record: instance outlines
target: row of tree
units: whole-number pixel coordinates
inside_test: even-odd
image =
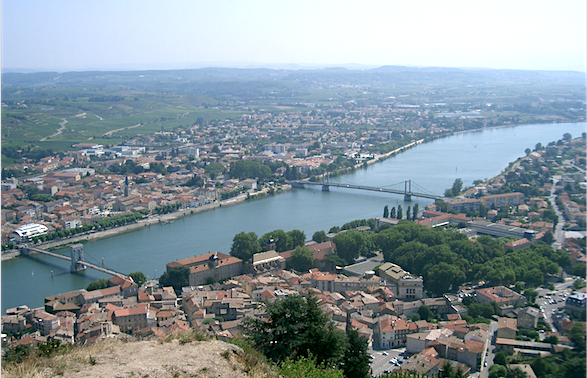
[[[398,208],[392,207],[391,212],[386,204],[383,211],[383,218],[403,219],[403,209],[401,205],[398,205]],[[411,205],[407,207],[406,214],[406,220],[416,220],[419,210],[419,205],[417,202],[414,206],[412,213]]]

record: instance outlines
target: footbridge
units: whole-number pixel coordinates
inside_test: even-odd
[[[395,186],[399,184],[403,184],[403,189],[398,189],[379,187],[374,187],[354,184],[336,183],[324,181],[320,182],[302,181],[298,180],[296,181],[288,181],[287,183],[292,185],[292,187],[299,188],[305,188],[307,185],[312,186],[321,186],[323,191],[330,191],[330,187],[334,187],[352,189],[363,190],[396,194],[403,195],[405,201],[411,201],[412,197],[417,197],[436,200],[435,201],[445,200],[445,197],[429,193],[417,192],[412,191],[412,180],[403,181],[397,184],[391,186]]]
[[[127,276],[123,274],[96,264],[91,263],[84,260],[84,252],[82,244],[70,245],[70,256],[67,256],[47,251],[43,249],[26,245],[21,247],[20,251],[22,255],[28,255],[33,252],[42,254],[69,261],[71,261],[70,272],[78,272],[84,270],[88,267],[93,269],[113,276],[117,276],[123,278],[127,278]]]

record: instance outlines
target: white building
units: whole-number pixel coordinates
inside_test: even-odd
[[[21,226],[14,230],[15,238],[17,241],[30,240],[34,237],[42,235],[47,234],[48,228],[44,225],[32,223],[27,225]]]

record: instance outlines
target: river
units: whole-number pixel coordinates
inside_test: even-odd
[[[433,201],[413,197],[412,202],[404,202],[400,195],[335,188],[323,193],[318,186],[314,189],[297,189],[274,196],[229,207],[225,207],[177,220],[171,224],[153,226],[129,233],[85,243],[86,260],[100,264],[103,258],[105,266],[124,273],[142,271],[150,278],[161,276],[168,262],[213,251],[229,253],[234,235],[242,231],[255,233],[259,236],[276,229],[290,230],[299,228],[309,240],[315,231],[323,230],[327,232],[333,226],[339,226],[352,220],[381,217],[385,205],[392,207],[401,204],[403,209],[418,203],[421,210]],[[567,123],[515,126],[458,134],[419,145],[385,161],[333,179],[342,183],[403,189],[403,181],[412,180],[412,191],[442,195],[445,189],[450,188],[456,178],[461,178],[467,187],[475,180],[494,177],[506,168],[509,163],[524,155],[525,149],[558,140],[567,132],[576,138],[586,131],[586,123]],[[90,269],[78,274],[69,274],[69,262],[42,255],[35,255],[2,262],[1,272],[2,314],[8,308],[23,304],[33,307],[42,306],[44,297],[86,287],[93,279],[110,277]]]

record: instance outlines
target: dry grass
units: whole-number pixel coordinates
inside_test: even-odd
[[[257,352],[243,350],[237,346],[218,341],[199,341],[206,335],[198,332],[186,332],[172,335],[160,341],[148,341],[126,342],[108,338],[86,347],[74,347],[62,354],[48,358],[37,355],[31,356],[18,364],[9,363],[2,366],[2,377],[44,378],[49,377],[101,377],[106,378],[125,377],[166,377],[231,378],[277,378],[275,371],[265,362],[265,358]]]
[[[2,377],[11,377],[34,378],[62,376],[67,371],[77,371],[82,370],[86,366],[92,365],[92,361],[95,361],[92,355],[97,355],[104,352],[118,347],[124,343],[122,341],[111,339],[106,339],[89,346],[80,346],[66,349],[65,354],[60,354],[50,357],[46,357],[33,353],[20,363],[2,363]]]

